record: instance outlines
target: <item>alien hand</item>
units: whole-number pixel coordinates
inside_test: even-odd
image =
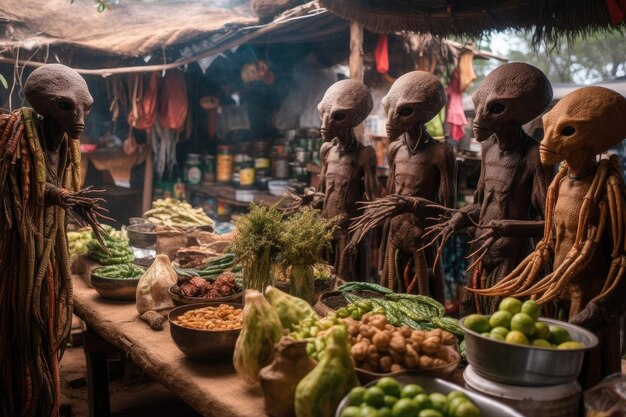
[[[593,330],[599,327],[607,322],[605,315],[605,310],[600,307],[594,302],[592,301],[586,304],[586,307],[575,316],[569,320],[570,323],[576,325],[583,327],[589,330]]]

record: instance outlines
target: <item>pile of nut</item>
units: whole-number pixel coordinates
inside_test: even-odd
[[[370,372],[384,373],[401,371],[407,369],[426,369],[443,367],[460,358],[455,347],[457,340],[454,335],[446,331],[439,329],[428,331],[414,330],[406,326],[396,327],[388,323],[387,318],[382,314],[367,314],[359,321],[347,319],[351,352],[357,367]]]
[[[186,312],[172,321],[176,324],[191,329],[219,331],[220,330],[236,330],[242,328],[242,309],[226,304],[221,304],[216,307],[211,306],[200,308]]]

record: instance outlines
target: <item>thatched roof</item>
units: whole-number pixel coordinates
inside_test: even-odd
[[[92,0],[76,0],[73,4],[68,0],[2,0],[0,7],[0,47],[12,48],[17,47],[29,49],[33,47],[49,45],[73,47],[111,55],[134,56],[141,56],[153,51],[194,40],[211,32],[223,30],[235,30],[240,27],[257,23],[258,19],[253,14],[249,7],[220,8],[212,6],[215,2],[210,0],[142,3],[121,2],[102,13],[98,13]]]
[[[561,38],[571,39],[579,35],[587,35],[594,32],[614,29],[605,0],[420,0],[320,0],[323,5],[341,17],[359,22],[367,29],[374,32],[392,32],[404,30],[432,34],[446,37],[455,36],[477,37],[486,32],[517,29],[534,31],[534,42],[546,41],[554,46]],[[624,28],[624,20],[616,26]]]

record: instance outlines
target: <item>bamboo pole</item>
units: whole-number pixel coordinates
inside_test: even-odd
[[[151,208],[152,197],[153,183],[154,174],[153,153],[152,149],[149,143],[148,144],[149,149],[145,164],[144,181],[143,188],[142,209],[142,213],[144,213]]]
[[[350,25],[350,52],[349,63],[350,79],[363,82],[364,78],[364,63],[363,56],[364,58],[363,41],[363,26],[356,22],[352,21]],[[364,127],[362,123],[354,128],[354,134],[358,139],[363,140],[364,132]]]

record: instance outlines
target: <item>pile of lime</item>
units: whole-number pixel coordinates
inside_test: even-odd
[[[487,337],[509,343],[545,348],[568,349],[575,349],[584,348],[583,344],[572,340],[568,331],[563,327],[556,325],[551,325],[538,321],[541,313],[541,307],[533,300],[521,301],[513,297],[508,297],[503,299],[499,305],[499,310],[490,316],[478,314],[473,314],[464,318],[463,323],[467,328]]]
[[[446,395],[442,393],[434,392],[427,394],[423,388],[416,384],[408,384],[403,386],[395,379],[391,377],[383,377],[377,381],[375,385],[368,388],[362,387],[354,387],[348,395],[348,406],[341,411],[340,417],[477,417],[481,415],[479,408],[472,402],[463,391],[452,391]]]

